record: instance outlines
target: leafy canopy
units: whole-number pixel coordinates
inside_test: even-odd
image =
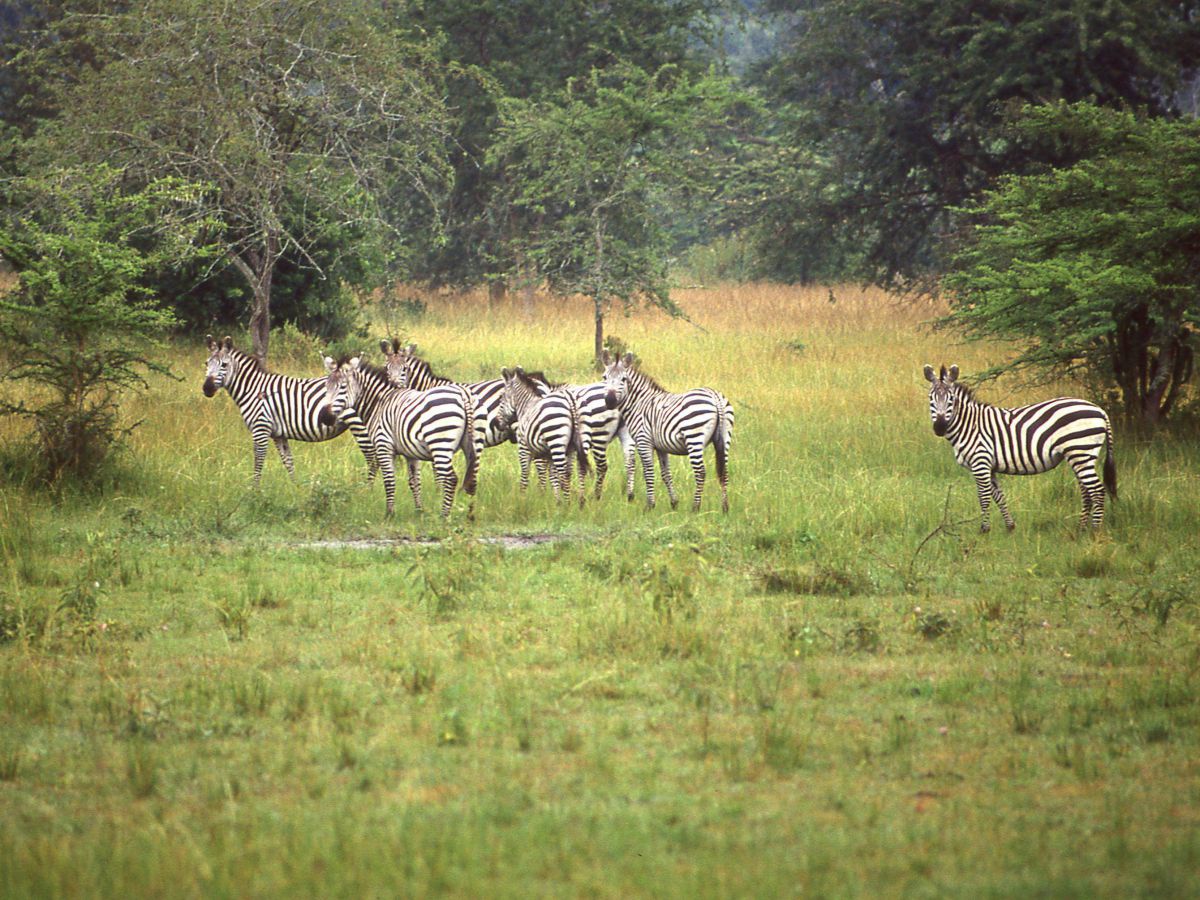
[[[1030,142],[1055,144],[1062,154],[1077,158],[1074,164],[1031,175],[1006,177],[968,212],[975,225],[953,256],[951,273],[943,280],[955,297],[948,323],[974,338],[1016,341],[1021,353],[990,372],[1029,368],[1061,374],[1083,373],[1120,389],[1127,414],[1149,424],[1170,413],[1191,375],[1197,326],[1200,322],[1200,123],[1144,117],[1083,104],[1031,108],[1016,124],[1021,134]]]

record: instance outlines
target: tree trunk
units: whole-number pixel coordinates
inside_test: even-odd
[[[247,260],[239,256],[234,257],[234,264],[248,281],[252,292],[252,307],[248,326],[253,354],[264,367],[266,366],[269,342],[270,322],[270,299],[274,268],[279,257],[279,237],[276,231],[268,230],[261,250],[251,250],[246,253]]]

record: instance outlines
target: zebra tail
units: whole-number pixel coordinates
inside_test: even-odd
[[[1103,469],[1103,482],[1105,490],[1114,500],[1118,498],[1117,487],[1117,473],[1114,455],[1114,446],[1113,435],[1111,426],[1106,419],[1106,457]]]
[[[718,405],[718,424],[713,436],[713,441],[716,452],[716,469],[718,478],[724,480],[727,476],[728,453],[732,442],[732,410],[727,401],[722,398]]]
[[[583,425],[579,405],[576,399],[572,396],[571,401],[572,429],[571,446],[577,457],[579,470],[581,478],[590,472],[590,464],[587,451],[583,443]]]
[[[466,468],[464,482],[464,490],[468,493],[474,494],[476,486],[476,476],[479,459],[478,453],[474,395],[468,390],[464,389],[463,394],[466,417],[461,446],[466,462]]]

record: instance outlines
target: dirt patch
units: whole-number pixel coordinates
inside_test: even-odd
[[[299,549],[330,549],[383,550],[409,546],[414,547],[429,547],[440,546],[442,541],[432,538],[414,538],[403,537],[392,539],[375,538],[369,539],[327,540],[294,543],[290,546]],[[510,550],[530,549],[548,544],[570,540],[569,536],[544,533],[534,534],[511,534],[480,537],[475,540],[479,543],[489,545],[497,545]]]

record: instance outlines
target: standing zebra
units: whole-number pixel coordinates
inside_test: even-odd
[[[590,448],[596,475],[595,498],[601,497],[608,466],[607,450],[614,437],[620,441],[625,462],[626,478],[625,492],[628,500],[632,500],[634,488],[634,444],[625,424],[621,409],[608,404],[608,385],[602,382],[582,385],[566,384],[558,388],[573,395],[578,408],[585,442]]]
[[[402,347],[398,340],[381,340],[380,346],[386,360],[386,371],[389,379],[395,386],[421,390],[456,384],[451,379],[435,374],[427,362],[416,355],[416,345],[411,343]],[[514,439],[512,428],[500,422],[499,411],[505,386],[502,378],[460,385],[472,393],[475,407],[476,427],[482,438],[479,448],[492,447]]]
[[[530,463],[535,459],[549,459],[553,472],[550,480],[556,495],[566,499],[570,496],[570,453],[576,454],[580,471],[581,504],[584,500],[583,479],[588,469],[587,448],[577,405],[573,394],[559,389],[544,393],[545,386],[528,375],[518,366],[515,370],[504,369],[502,373],[505,386],[499,414],[503,423],[511,423],[516,435],[520,465],[520,485],[522,492],[528,488]]]
[[[971,471],[975,479],[982,516],[981,532],[990,531],[989,500],[994,498],[1010,532],[1015,526],[997,479],[997,474],[1031,475],[1052,470],[1065,458],[1072,467],[1082,492],[1081,528],[1089,524],[1094,530],[1102,525],[1106,490],[1116,500],[1117,492],[1112,429],[1105,410],[1089,402],[1071,398],[1059,398],[1017,408],[999,408],[976,400],[969,388],[958,382],[958,366],[943,367],[936,376],[932,366],[924,365],[924,376],[931,384],[929,398],[934,433],[951,441],[957,462]],[[1102,481],[1096,476],[1101,446],[1107,449]]]
[[[324,420],[358,416],[363,402],[373,407],[364,420],[375,461],[382,472],[386,499],[386,516],[394,515],[395,483],[395,456],[404,456],[407,461],[410,487],[417,511],[422,510],[418,464],[422,461],[432,461],[436,479],[442,490],[442,517],[449,517],[459,479],[452,466],[454,453],[461,450],[467,460],[462,489],[469,495],[475,495],[477,458],[473,436],[474,407],[470,393],[459,386],[444,386],[425,391],[399,389],[389,385],[382,370],[362,364],[358,358],[344,359],[336,363],[327,357],[326,367]]]
[[[273,441],[290,476],[294,477],[294,466],[288,438],[314,442],[328,440],[341,434],[347,427],[343,422],[322,423],[318,416],[324,401],[325,378],[299,379],[267,372],[255,357],[234,348],[232,338],[227,336],[219,343],[208,334],[206,338],[210,354],[207,363],[203,392],[208,397],[214,396],[219,389],[225,388],[234,400],[252,437],[254,452],[254,484],[260,482],[268,441]]]
[[[670,473],[668,455],[688,455],[696,481],[693,510],[699,509],[706,476],[704,449],[710,441],[715,448],[717,474],[722,494],[722,511],[728,512],[728,456],[732,441],[734,411],[728,400],[717,391],[707,388],[697,388],[678,394],[668,392],[636,367],[632,353],[616,358],[605,351],[602,357],[605,366],[604,381],[608,388],[607,402],[610,407],[619,408],[642,463],[649,508],[655,505],[653,455],[657,454],[672,508],[677,507],[677,499]]]

